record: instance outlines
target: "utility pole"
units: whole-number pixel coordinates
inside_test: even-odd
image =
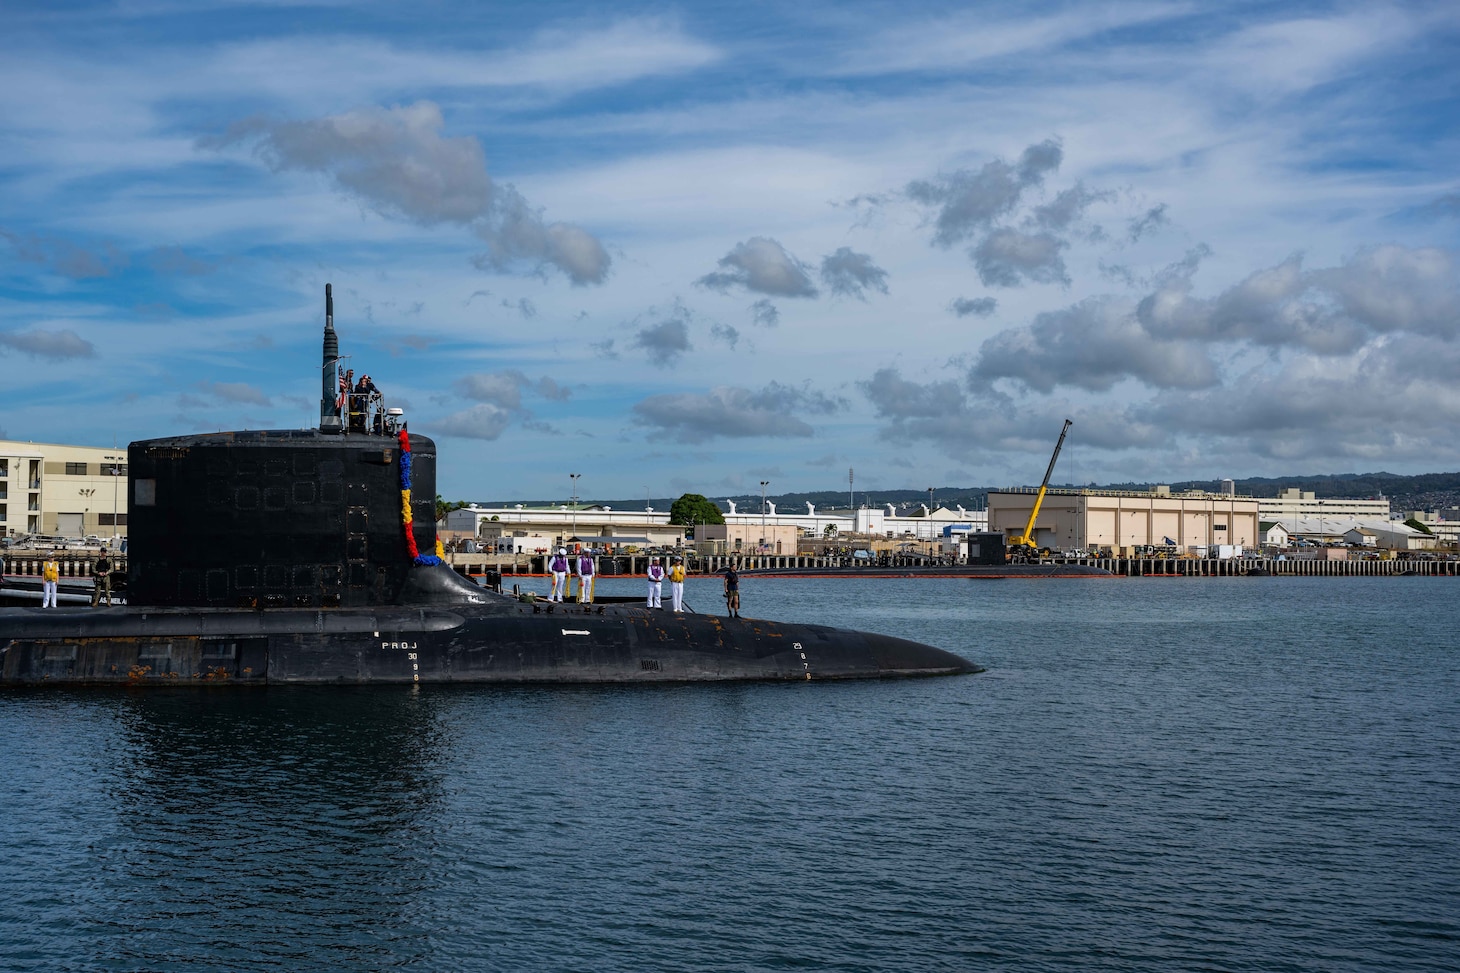
[[[114,454],[108,457],[111,461],[111,472],[114,487],[113,506],[113,547],[115,547],[119,535],[118,522],[118,478],[120,474],[118,463],[120,457],[115,454],[116,447],[114,446]]]
[[[570,473],[570,479],[572,482],[572,496],[571,500],[572,506],[572,535],[576,537],[576,511],[578,502],[577,481],[581,474],[577,473]]]

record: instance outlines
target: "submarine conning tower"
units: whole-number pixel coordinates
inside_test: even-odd
[[[435,559],[436,449],[432,440],[396,427],[400,412],[375,401],[376,421],[362,419],[343,386],[334,394],[339,357],[328,284],[320,428],[316,429],[222,432],[132,442],[128,453],[128,600],[133,606],[322,608],[480,601],[480,590]],[[402,494],[406,482],[411,490],[408,504]]]

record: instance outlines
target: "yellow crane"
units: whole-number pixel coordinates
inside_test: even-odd
[[[1071,419],[1066,419],[1037,495],[1030,515],[1022,534],[1012,540],[1011,554],[1028,556],[1037,553],[1032,537],[1036,520],[1046,494],[1051,476],[1064,441],[1072,423]]]

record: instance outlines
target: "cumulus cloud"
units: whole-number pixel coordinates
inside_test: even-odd
[[[842,247],[823,259],[820,270],[820,276],[823,283],[834,295],[854,297],[865,301],[867,288],[888,294],[887,271],[875,265],[869,255],[854,252],[849,247]]]
[[[567,275],[572,284],[580,286],[601,283],[606,279],[611,263],[610,255],[598,240],[582,228],[562,222],[545,223],[541,210],[533,207],[511,186],[503,186],[497,191],[490,214],[474,224],[477,235],[487,246],[487,250],[473,259],[478,267],[499,271],[508,269],[517,262],[535,263],[540,273],[554,266]]]
[[[1025,280],[1040,283],[1070,283],[1061,253],[1069,245],[1048,233],[1029,234],[1010,228],[1001,228],[993,231],[971,251],[980,279],[986,286],[1017,287]]]
[[[36,329],[26,332],[0,332],[0,346],[34,357],[60,361],[71,359],[95,357],[95,349],[92,343],[82,338],[70,329],[50,331]]]
[[[1085,407],[1066,401],[1014,401],[979,393],[966,397],[953,381],[944,380],[922,383],[903,378],[894,368],[880,369],[871,379],[857,384],[887,424],[880,433],[883,440],[903,444],[919,440],[932,443],[949,456],[964,460],[976,459],[985,450],[1010,451],[1025,455],[1044,455],[1067,417],[1074,419],[1081,445],[1113,450],[1170,445],[1172,433],[1129,408],[1102,401]],[[1031,468],[1031,477],[1040,472]]]
[[[711,438],[808,437],[814,434],[813,428],[805,421],[792,415],[793,411],[816,414],[832,413],[845,408],[845,401],[817,391],[772,382],[759,390],[730,386],[719,386],[702,395],[689,393],[657,395],[644,399],[633,407],[635,422],[671,436],[679,442],[700,442]]]
[[[1452,253],[1438,248],[1409,249],[1395,244],[1363,250],[1339,267],[1312,271],[1308,281],[1327,292],[1347,315],[1377,333],[1406,332],[1452,338],[1460,334],[1460,277]]]
[[[710,332],[712,337],[725,343],[733,350],[737,347],[740,336],[740,331],[732,326],[716,322],[711,327]]]
[[[1113,198],[1114,194],[1107,191],[1091,191],[1082,182],[1057,194],[1051,202],[1034,208],[1030,218],[1033,224],[1043,229],[1061,231],[1066,229],[1081,219],[1089,207],[1095,203]]]
[[[758,325],[766,327],[774,327],[779,324],[780,316],[778,308],[768,299],[760,299],[750,306],[753,322]]]
[[[950,380],[924,384],[903,379],[896,368],[880,368],[870,379],[857,382],[857,386],[874,406],[881,417],[895,419],[947,416],[963,412],[965,397],[959,383]]]
[[[513,415],[512,411],[490,403],[482,403],[426,424],[427,430],[440,435],[489,441],[498,439],[509,425]]]
[[[475,260],[479,267],[500,271],[519,261],[535,264],[538,272],[555,266],[575,284],[602,283],[611,264],[607,252],[588,231],[567,223],[549,222],[510,185],[496,185],[487,172],[484,152],[475,137],[444,137],[445,121],[438,106],[426,100],[389,109],[375,106],[324,118],[284,121],[255,117],[235,123],[222,136],[199,141],[203,147],[219,148],[248,143],[274,171],[295,170],[323,173],[341,190],[382,215],[430,226],[448,222],[471,227],[488,249]]]
[[[647,352],[650,362],[659,367],[666,367],[676,362],[683,354],[692,349],[689,339],[687,319],[682,315],[675,314],[658,322],[644,326],[636,332],[630,346],[643,349]]]
[[[950,304],[950,310],[959,317],[973,316],[982,317],[987,317],[993,314],[997,308],[998,303],[996,299],[991,297],[984,297],[971,299],[959,297]]]
[[[383,214],[429,225],[442,222],[469,223],[485,215],[492,201],[494,186],[486,170],[485,155],[476,139],[469,137],[443,137],[444,119],[436,104],[424,100],[408,106],[385,108],[374,106],[320,119],[277,121],[257,116],[233,124],[222,137],[202,140],[203,146],[216,148],[252,141],[260,157],[275,171],[294,169],[326,173],[339,187]]]
[[[695,348],[689,341],[689,325],[692,315],[688,307],[676,300],[667,313],[653,308],[635,319],[634,324],[638,324],[628,348],[641,348],[647,353],[651,363],[663,369],[678,362],[681,355]],[[640,323],[647,318],[647,323]]]
[[[1271,347],[1291,346],[1329,355],[1347,354],[1361,347],[1372,335],[1399,332],[1454,337],[1460,330],[1460,297],[1452,254],[1440,249],[1387,246],[1364,250],[1337,267],[1304,271],[1302,255],[1293,255],[1276,266],[1260,270],[1210,300],[1194,297],[1190,271],[1178,266],[1163,276],[1154,291],[1140,302],[1138,313],[1144,329],[1155,337],[1211,341],[1244,341]]]
[[[1017,163],[1012,164],[1000,159],[990,161],[977,170],[964,169],[929,180],[915,180],[907,185],[904,191],[914,202],[936,209],[934,243],[946,248],[992,226],[995,222],[1013,211],[1027,189],[1041,184],[1047,173],[1057,170],[1062,160],[1062,150],[1057,140],[1046,140],[1025,149]]]
[[[1149,209],[1141,216],[1129,221],[1128,235],[1131,242],[1137,242],[1144,236],[1170,223],[1166,213],[1168,208],[1167,204],[1163,203]]]
[[[1421,212],[1429,216],[1445,218],[1460,218],[1460,193],[1452,193],[1438,197],[1421,208]]]
[[[723,269],[705,275],[695,282],[700,286],[724,293],[735,287],[776,297],[815,297],[818,293],[809,275],[807,265],[786,251],[778,241],[766,237],[753,237],[736,245],[717,265]]]
[[[196,384],[199,389],[223,401],[256,405],[267,407],[271,405],[270,400],[257,387],[244,383],[228,383],[205,381]]]
[[[1215,365],[1198,344],[1156,339],[1142,327],[1132,300],[1109,296],[1086,299],[1066,309],[1038,314],[1030,327],[1003,331],[984,342],[970,371],[970,380],[977,388],[999,379],[1013,379],[1034,390],[1047,393],[1062,385],[1103,392],[1127,377],[1157,388],[1204,388],[1218,383]]]
[[[497,372],[468,374],[458,379],[452,384],[453,391],[460,397],[494,406],[504,410],[513,411],[522,410],[523,392],[530,392],[548,400],[563,401],[569,397],[571,391],[547,376],[534,380],[514,368]]]
[[[130,265],[130,257],[109,242],[95,249],[84,248],[65,240],[18,234],[0,227],[0,237],[9,242],[18,258],[25,261],[44,265],[57,274],[75,280],[108,277]]]
[[[538,312],[536,306],[530,299],[525,298],[520,298],[516,303],[504,298],[500,303],[502,307],[512,310],[516,310],[520,314],[522,318],[530,320],[536,317]]]
[[[1165,392],[1143,407],[1143,418],[1186,433],[1240,444],[1255,455],[1288,461],[1349,459],[1378,463],[1402,461],[1435,462],[1438,443],[1453,443],[1453,431],[1460,422],[1460,391],[1452,379],[1460,370],[1460,345],[1432,337],[1409,335],[1381,338],[1346,360],[1301,353],[1277,366],[1263,366],[1244,373],[1224,387],[1200,392]],[[1453,462],[1453,444],[1447,449]]]

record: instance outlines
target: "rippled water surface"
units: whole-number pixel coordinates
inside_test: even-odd
[[[0,970],[1261,970],[1453,970],[1460,966],[1460,680],[1454,579],[1268,579],[745,581],[746,613],[885,631],[950,648],[990,668],[981,676],[880,683],[601,688],[302,689],[0,692],[0,804],[6,827],[0,863]],[[692,580],[687,601],[704,611],[719,608],[716,582]],[[609,579],[602,588],[637,591],[639,583]]]

